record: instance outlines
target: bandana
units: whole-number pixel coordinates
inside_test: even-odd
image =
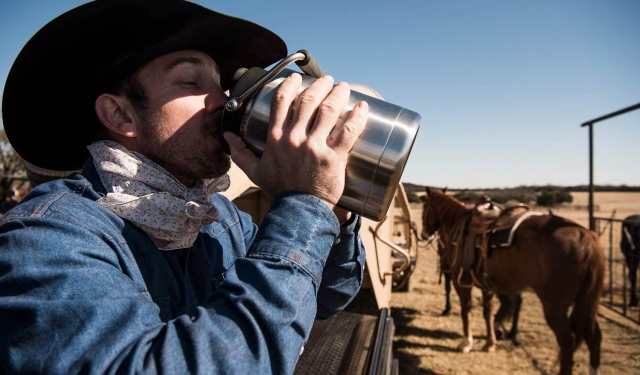
[[[205,179],[198,182],[194,188],[188,188],[162,167],[141,154],[127,150],[124,146],[112,141],[100,141],[87,146],[91,155],[99,177],[107,192],[106,196],[96,201],[102,206],[107,208],[122,218],[130,221],[145,232],[160,250],[171,250],[192,247],[202,226],[209,224],[218,218],[218,212],[209,200],[213,193],[226,190],[229,186],[229,176],[225,175],[215,179]]]

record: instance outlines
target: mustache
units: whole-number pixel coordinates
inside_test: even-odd
[[[220,106],[212,113],[208,116],[207,121],[207,127],[215,133],[219,133],[222,134],[223,128],[224,106]]]
[[[210,114],[207,120],[207,127],[220,143],[222,145],[223,149],[226,154],[230,154],[230,149],[228,144],[224,138],[222,134],[230,129],[226,129],[224,120],[225,116],[224,105],[218,107],[214,112]]]

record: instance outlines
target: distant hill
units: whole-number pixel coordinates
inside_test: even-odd
[[[590,186],[586,185],[575,185],[571,186],[549,185],[523,185],[509,188],[478,188],[458,189],[450,188],[449,191],[462,192],[466,191],[481,192],[492,192],[525,191],[535,192],[552,191],[586,192],[587,192]],[[595,185],[595,191],[600,192],[640,192],[640,186],[628,185]],[[405,182],[403,185],[406,191],[414,193],[425,191],[425,185],[421,185],[412,183]]]

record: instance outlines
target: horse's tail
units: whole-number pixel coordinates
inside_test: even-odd
[[[598,237],[594,232],[587,231],[582,243],[584,252],[585,272],[583,280],[578,290],[574,306],[570,317],[573,331],[575,335],[575,348],[577,349],[584,339],[586,334],[595,328],[597,311],[601,295],[604,285],[604,280],[605,262],[603,250],[599,243]]]

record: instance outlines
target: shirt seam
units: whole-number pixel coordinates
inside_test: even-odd
[[[260,255],[269,258],[273,258],[281,260],[284,260],[300,269],[309,276],[311,277],[315,285],[319,285],[319,280],[314,274],[314,273],[305,266],[296,261],[290,257],[286,255],[273,253],[266,251],[253,251],[248,257],[259,259],[261,258]]]

